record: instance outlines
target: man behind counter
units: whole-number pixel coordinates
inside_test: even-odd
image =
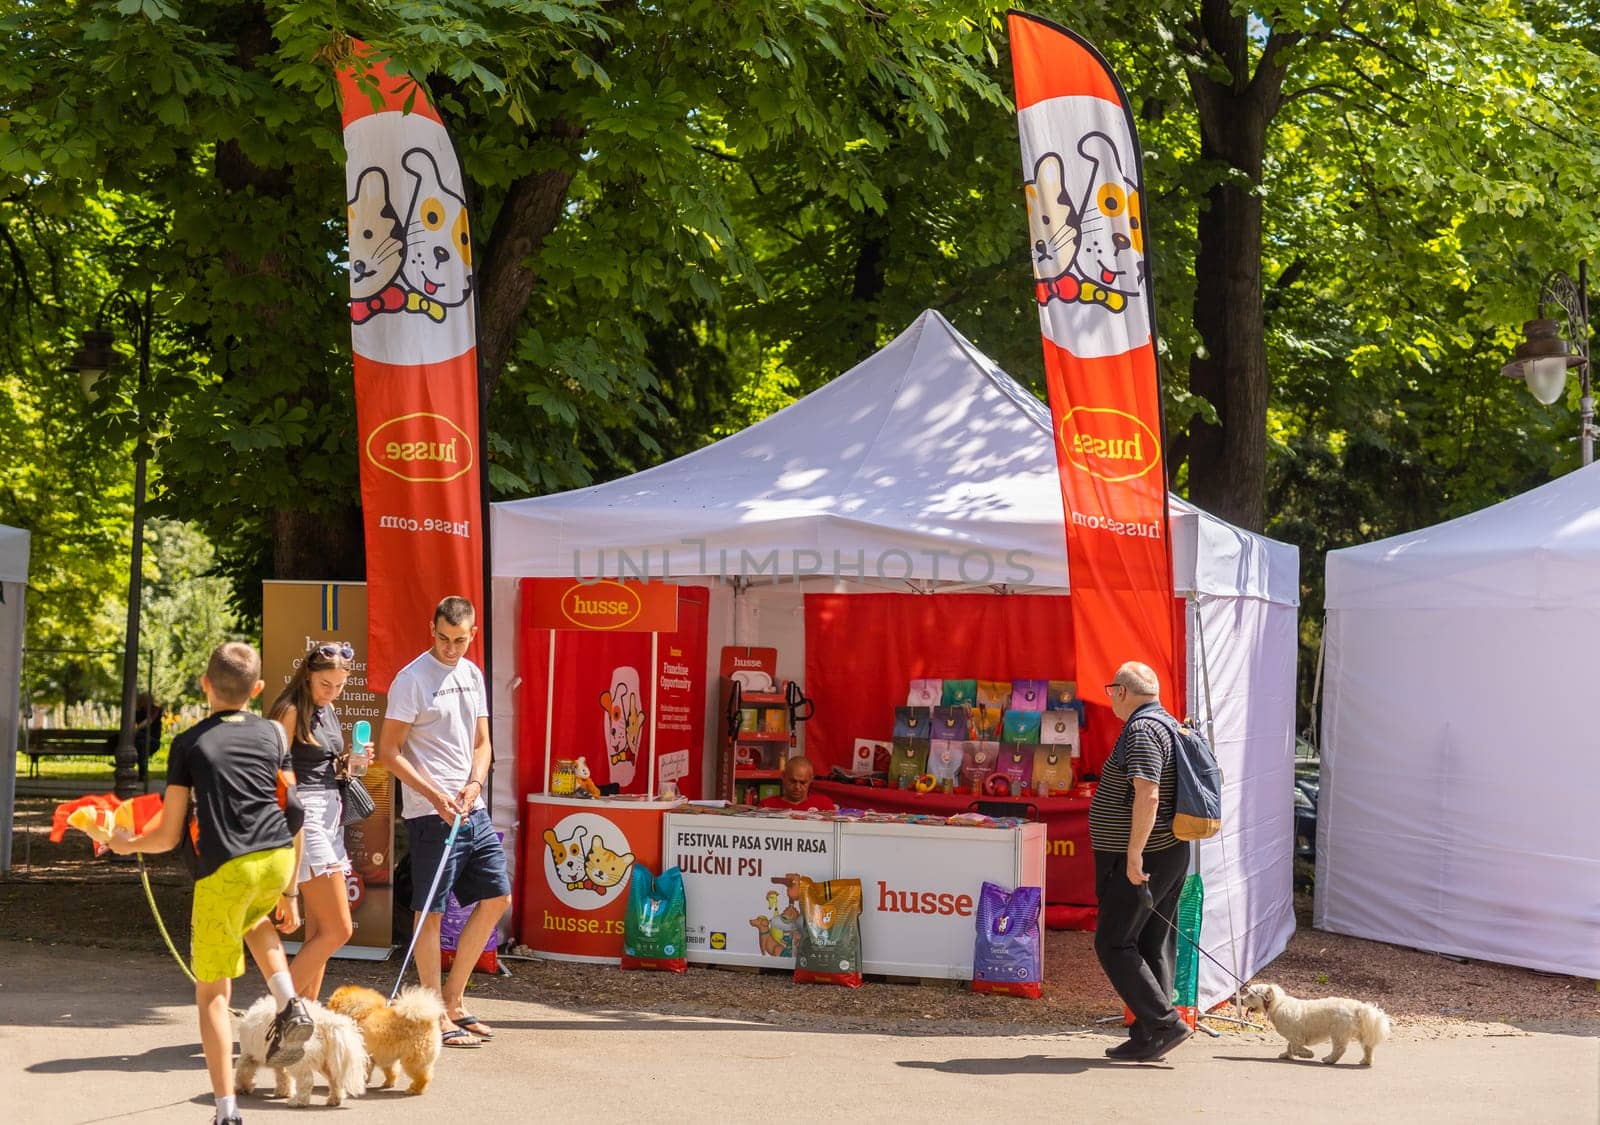
[[[813,765],[803,756],[794,756],[787,760],[784,767],[781,794],[765,798],[759,802],[759,807],[771,809],[831,811],[837,807],[827,796],[810,792],[815,773]]]

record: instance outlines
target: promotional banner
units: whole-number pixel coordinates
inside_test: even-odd
[[[1036,300],[1039,307],[1048,391],[1066,520],[1066,540],[1077,657],[1076,676],[1086,697],[1096,698],[1122,662],[1139,659],[1156,669],[1167,708],[1181,715],[1183,700],[1175,691],[1175,647],[1171,600],[1173,595],[1160,392],[1156,370],[1153,302],[1146,256],[1141,150],[1125,94],[1104,59],[1088,42],[1053,23],[1013,11],[1008,18]]]
[[[629,882],[635,863],[658,873],[662,870],[662,818],[671,804],[659,802],[614,802],[530,795],[527,800],[525,844],[520,868],[526,893],[521,894],[520,939],[539,955],[551,959],[616,964],[620,962]]]
[[[417,655],[417,640],[439,600],[451,594],[468,597],[484,621],[478,390],[472,249],[462,176],[449,138],[424,89],[406,75],[393,75],[357,40],[351,63],[338,71],[346,152],[351,323],[370,619],[369,680],[375,690],[386,691],[395,673]],[[481,634],[467,654],[482,667]]]
[[[267,714],[312,645],[328,642],[348,642],[356,653],[343,695],[333,703],[347,747],[352,745],[354,723],[366,719],[377,732],[384,712],[384,696],[370,687],[366,652],[368,618],[365,587],[359,583],[332,583],[269,581],[263,583],[262,676],[266,683],[261,699],[261,713]],[[392,942],[395,792],[387,771],[374,759],[362,781],[377,805],[372,816],[343,830],[353,869],[346,881],[354,930],[351,941],[335,955],[380,960],[388,955]]]
[[[706,679],[706,636],[709,593],[706,587],[525,578],[521,584],[520,666],[524,677],[519,699],[519,783],[523,793],[543,793],[555,761],[583,758],[595,785],[616,784],[622,794],[645,795],[650,791],[652,732],[656,791],[670,780],[683,796],[696,799],[701,795]],[[656,634],[635,630],[662,627]],[[547,734],[553,749],[547,762]]]

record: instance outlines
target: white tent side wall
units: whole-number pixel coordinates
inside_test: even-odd
[[[4,749],[4,764],[0,766],[0,872],[10,871],[12,856],[12,826],[15,791],[16,751],[20,721],[21,658],[25,631],[25,600],[31,535],[23,530],[0,526],[0,744]]]
[[[1360,607],[1329,610],[1326,629],[1322,767],[1314,923],[1318,928],[1429,950],[1587,977],[1600,977],[1600,836],[1593,827],[1600,782],[1600,740],[1589,694],[1563,677],[1586,674],[1600,627],[1600,608],[1403,609]],[[1339,559],[1329,558],[1330,589]]]
[[[1293,902],[1293,740],[1296,686],[1297,608],[1258,598],[1199,595],[1190,598],[1190,714],[1204,725],[1209,697],[1212,741],[1224,776],[1222,833],[1198,846],[1205,898],[1200,946],[1245,981],[1284,950],[1295,929]],[[1233,994],[1237,985],[1222,969],[1200,956],[1199,998],[1203,1010]]]

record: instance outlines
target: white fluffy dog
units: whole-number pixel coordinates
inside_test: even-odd
[[[358,1097],[366,1092],[368,1065],[360,1029],[349,1017],[330,1011],[315,1002],[305,1001],[315,1026],[311,1037],[305,1044],[303,1057],[293,1065],[276,1069],[276,1094],[287,1097],[289,1106],[309,1106],[316,1077],[320,1075],[328,1087],[327,1105],[338,1106],[345,1097]],[[267,1066],[267,1033],[278,1009],[275,999],[265,995],[246,1011],[239,1026],[240,1048],[234,1078],[238,1094],[252,1093],[257,1070]]]
[[[1276,984],[1264,983],[1250,986],[1241,994],[1244,1009],[1262,1011],[1278,1033],[1287,1039],[1287,1049],[1278,1057],[1286,1059],[1315,1057],[1308,1044],[1331,1041],[1331,1052],[1322,1059],[1327,1064],[1337,1063],[1352,1040],[1359,1042],[1365,1051],[1360,1065],[1371,1066],[1375,1047],[1383,1042],[1390,1032],[1390,1019],[1379,1007],[1349,998],[1297,999],[1288,995]]]

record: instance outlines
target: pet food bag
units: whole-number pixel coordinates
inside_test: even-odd
[[[980,792],[985,780],[994,770],[999,751],[999,743],[991,741],[972,741],[965,744],[963,759],[960,769],[960,785],[974,793]]]
[[[932,735],[933,739],[954,740],[965,740],[972,737],[969,708],[965,707],[940,707],[932,709]]]
[[[1012,682],[1008,709],[1016,711],[1038,712],[1045,711],[1049,693],[1049,681],[1040,679],[1020,679]]]
[[[1012,691],[1011,681],[977,680],[977,704],[1003,711],[1007,708]]]
[[[1005,744],[1001,746],[994,770],[1010,779],[1010,794],[1015,795],[1024,795],[1032,783],[1033,765],[1036,747],[1028,744]]]
[[[896,739],[917,739],[926,740],[932,737],[931,708],[905,706],[896,708],[893,736]]]
[[[1003,706],[980,704],[972,707],[970,718],[971,738],[988,741],[999,740],[1002,717],[1004,713]]]
[[[890,787],[900,787],[902,776],[906,777],[905,787],[910,787],[917,777],[927,771],[931,742],[927,740],[898,737],[894,739],[887,779]]]
[[[1020,711],[1006,711],[1002,725],[1001,741],[1007,743],[1040,743],[1041,717],[1040,712]]]
[[[686,972],[686,901],[680,868],[674,866],[655,876],[643,865],[636,862],[633,866],[624,923],[624,934],[621,969]]]
[[[1068,747],[1056,745],[1040,745],[1034,752],[1032,780],[1036,790],[1042,795],[1057,796],[1066,796],[1073,784],[1073,759]]]
[[[1042,947],[1039,921],[1042,907],[1041,887],[1026,886],[1010,891],[986,880],[982,885],[977,909],[972,991],[1039,998],[1042,992]]]
[[[809,883],[800,893],[801,923],[796,935],[796,966],[794,978],[797,982],[830,983],[854,988],[862,985],[860,919],[862,907],[862,885],[860,879],[836,879],[830,881]]]
[[[942,705],[943,683],[942,679],[919,678],[910,680],[907,702],[907,706],[931,708]]]
[[[971,705],[977,702],[977,680],[962,680],[944,679],[942,683],[941,698],[941,705],[945,707]]]
[[[937,739],[931,740],[927,763],[927,772],[940,782],[949,780],[954,784],[958,780],[966,743],[962,740]]]

